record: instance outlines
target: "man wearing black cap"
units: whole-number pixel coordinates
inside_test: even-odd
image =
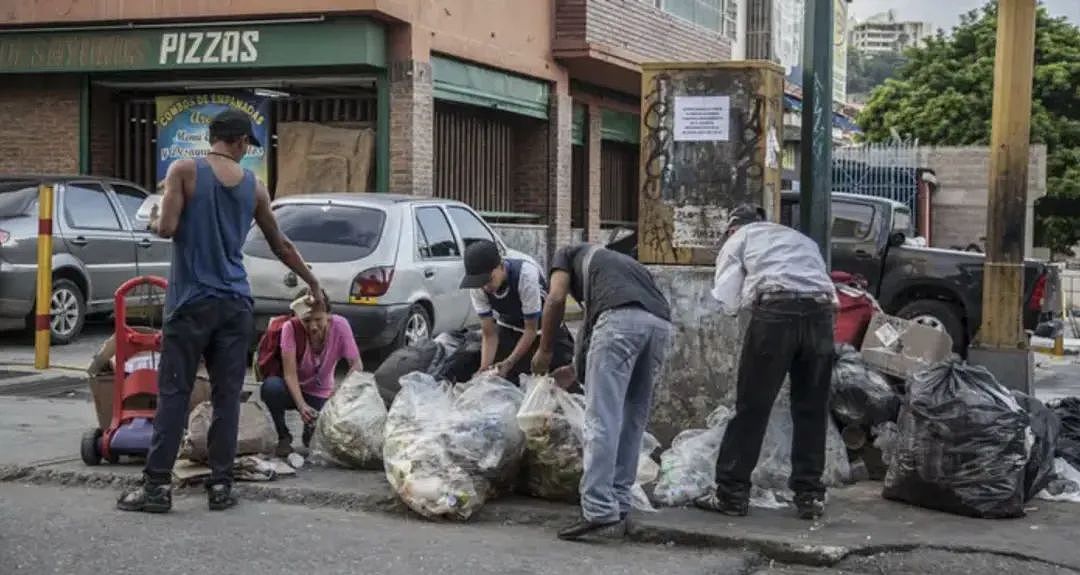
[[[738,372],[736,412],[725,433],[717,463],[716,492],[696,501],[699,507],[739,517],[748,513],[751,481],[775,399],[789,373],[793,425],[790,487],[794,492],[798,516],[813,520],[823,515],[825,489],[821,481],[825,458],[825,443],[833,351],[833,319],[836,291],[817,245],[799,231],[764,220],[764,212],[752,206],[740,206],[730,214],[724,244],[718,256],[713,296],[728,314],[735,315],[743,308],[751,309],[750,321],[744,340]]]
[[[211,475],[207,485],[209,509],[222,511],[237,503],[231,492],[233,462],[236,454],[241,392],[253,330],[252,299],[240,251],[254,218],[274,254],[309,285],[310,292],[321,301],[321,287],[297,251],[279,229],[270,207],[270,196],[264,184],[239,164],[250,146],[260,146],[247,115],[231,108],[214,117],[209,126],[210,150],[205,158],[177,160],[168,167],[160,213],[152,211],[150,229],[162,237],[173,239],[172,259],[166,296],[162,351],[158,372],[159,393],[151,446],[145,462],[143,484],[124,493],[116,504],[121,510],[162,513],[170,510],[172,471],[187,422],[187,411],[199,361],[205,358],[211,381],[213,416],[208,439]]]
[[[530,372],[530,360],[538,342],[540,320],[548,286],[545,276],[536,265],[525,259],[503,258],[497,245],[490,241],[482,240],[473,243],[467,248],[464,259],[466,274],[460,288],[469,290],[473,306],[482,322],[482,349],[480,367],[481,372],[494,367],[500,376],[518,384],[519,375]],[[551,367],[558,368],[571,364],[573,356],[573,339],[564,323],[556,327],[555,349]]]

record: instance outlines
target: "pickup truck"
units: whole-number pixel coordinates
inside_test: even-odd
[[[973,340],[981,323],[984,256],[976,253],[921,247],[910,241],[914,236],[911,211],[903,204],[878,197],[833,193],[832,198],[832,269],[863,276],[885,312],[948,332],[953,341],[955,351],[962,353]],[[1048,281],[1053,274],[1048,265],[1029,259],[1024,265],[1024,328],[1034,331],[1043,317],[1049,312]],[[782,198],[781,223],[799,228],[799,195],[786,191]]]

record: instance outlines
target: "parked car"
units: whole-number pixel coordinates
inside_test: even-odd
[[[112,313],[114,292],[125,280],[138,275],[167,275],[171,256],[171,243],[148,232],[145,223],[136,221],[136,213],[150,194],[137,185],[123,180],[87,176],[35,175],[31,176],[0,176],[0,320],[12,327],[33,327],[36,286],[39,185],[46,183],[54,185],[52,289],[50,303],[52,340],[54,344],[66,344],[78,337],[88,315]]]
[[[953,340],[955,351],[962,352],[972,341],[981,324],[984,256],[979,253],[921,247],[908,240],[914,237],[913,221],[910,209],[903,204],[886,199],[868,196],[834,193],[832,197],[832,269],[860,275],[868,281],[870,290],[875,295],[886,312],[947,332]],[[1054,287],[1052,268],[1041,262],[1027,259],[1024,266],[1024,328],[1032,331],[1051,314],[1052,303],[1047,296]],[[786,191],[782,198],[781,222],[797,228],[799,220],[799,195]]]
[[[278,200],[272,206],[282,232],[297,246],[326,291],[334,312],[347,318],[362,349],[375,349],[412,344],[435,335],[478,323],[467,292],[458,288],[464,275],[463,253],[466,246],[477,240],[492,240],[508,255],[535,261],[531,257],[508,249],[503,241],[471,207],[456,201],[379,193],[302,195]],[[289,313],[289,304],[306,286],[273,255],[259,227],[253,227],[247,238],[243,250],[255,304],[256,330],[264,333],[270,317]]]

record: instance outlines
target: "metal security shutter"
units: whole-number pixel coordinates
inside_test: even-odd
[[[151,191],[156,188],[156,143],[155,102],[153,98],[131,98],[119,100],[115,104],[114,159],[114,173],[117,177],[131,181]]]
[[[435,196],[464,202],[479,211],[507,213],[513,211],[513,179],[514,165],[513,148],[514,134],[512,122],[505,115],[467,106],[459,106],[443,102],[436,102],[434,117],[434,166],[433,187]]]

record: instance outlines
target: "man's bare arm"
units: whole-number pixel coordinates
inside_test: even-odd
[[[156,218],[152,218],[150,224],[151,231],[163,238],[172,238],[175,234],[179,225],[180,217],[185,205],[187,196],[186,189],[194,184],[195,174],[195,163],[191,160],[179,160],[172,163],[168,168],[165,180],[163,197]]]
[[[262,182],[257,182],[256,187],[256,195],[255,220],[263,234],[273,254],[308,285],[314,298],[321,299],[321,293],[318,280],[311,271],[294,245],[280,230],[271,209],[271,203],[268,191]]]
[[[485,317],[481,319],[482,331],[481,361],[479,371],[485,371],[493,365],[497,351],[499,334],[495,320],[490,317]]]
[[[569,274],[563,270],[554,270],[551,275],[549,291],[546,299],[541,322],[541,329],[539,351],[549,352],[553,351],[555,339],[564,318],[566,298],[569,292],[570,278]]]

